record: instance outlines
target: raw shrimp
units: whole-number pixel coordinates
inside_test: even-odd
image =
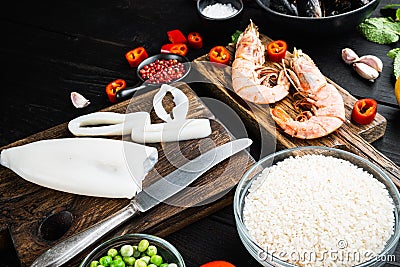
[[[235,59],[232,65],[232,85],[235,92],[242,98],[248,101],[260,104],[270,104],[279,101],[288,95],[290,86],[290,82],[285,73],[284,68],[278,64],[271,67],[262,66],[265,62],[265,48],[260,39],[257,27],[251,22],[244,32],[239,37],[236,47]]]
[[[345,111],[343,99],[337,89],[331,84],[327,83],[325,78],[310,58],[299,50],[295,50],[292,65],[295,72],[298,78],[292,81],[302,99],[295,102],[293,107],[304,110],[294,119],[280,107],[275,108],[270,110],[272,116],[276,123],[288,134],[294,137],[305,139],[312,139],[322,137],[327,135],[338,129],[342,125],[345,120]]]

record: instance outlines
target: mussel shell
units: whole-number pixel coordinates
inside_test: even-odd
[[[298,0],[296,1],[296,5],[298,12],[299,16],[306,17],[322,17],[321,2],[320,4],[319,0]]]
[[[269,3],[269,7],[274,10],[280,13],[288,15],[292,15],[297,16],[298,14],[296,6],[295,7],[294,3],[290,2],[287,0],[270,0]]]

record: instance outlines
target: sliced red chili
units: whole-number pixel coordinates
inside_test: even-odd
[[[109,83],[106,87],[106,93],[110,102],[114,103],[117,102],[116,95],[116,93],[120,90],[125,88],[126,87],[126,83],[125,80],[121,79],[117,79]]]
[[[209,59],[212,63],[213,62],[224,64],[228,64],[230,60],[230,54],[228,50],[225,47],[221,46],[216,46],[212,48],[209,53]]]
[[[224,261],[211,261],[213,262],[209,262],[200,266],[201,267],[234,267],[236,266],[228,262]]]
[[[363,125],[371,123],[374,119],[376,115],[377,111],[377,102],[373,99],[367,98],[365,99],[361,99],[355,102],[352,112],[352,120],[357,123]]]
[[[267,51],[269,59],[274,62],[281,62],[285,57],[287,49],[287,45],[285,41],[281,40],[277,40],[277,41],[270,42],[267,46]]]
[[[179,44],[181,43],[185,44],[187,43],[187,39],[186,38],[183,34],[179,29],[175,29],[167,32],[168,38],[169,39],[171,43],[175,44]]]
[[[127,52],[125,55],[126,58],[131,67],[137,67],[144,59],[148,58],[148,56],[147,52],[144,47],[139,47]]]
[[[187,37],[188,42],[188,46],[195,49],[199,49],[202,48],[203,44],[203,41],[201,35],[197,32],[192,32],[188,34],[188,39]]]
[[[187,52],[188,52],[188,48],[186,44],[166,44],[161,47],[161,53],[171,53],[180,55],[185,56],[186,56]]]

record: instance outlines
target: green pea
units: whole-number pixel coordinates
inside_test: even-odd
[[[151,257],[152,256],[157,254],[157,249],[154,245],[150,245],[147,249],[146,254],[147,252],[147,255]]]
[[[128,265],[134,265],[134,264],[136,260],[135,258],[131,256],[130,257],[124,256],[126,257],[123,257],[124,262]]]
[[[140,241],[138,245],[138,250],[141,252],[145,252],[147,249],[149,245],[149,241],[145,239],[144,239]]]
[[[143,251],[140,255],[140,258],[147,256],[149,256],[144,252]]]
[[[167,267],[178,267],[175,263],[171,263],[167,265],[169,266]]]
[[[141,254],[142,253],[138,250],[138,246],[133,246],[133,249],[134,251],[132,256],[136,258],[139,258]]]
[[[147,267],[147,263],[141,259],[140,259],[136,260],[136,261],[134,266],[137,267]]]
[[[163,263],[158,267],[168,267],[168,263]]]
[[[163,262],[163,260],[161,256],[159,255],[155,255],[151,256],[150,262],[156,265],[156,266],[160,266]]]
[[[132,246],[130,245],[123,245],[120,250],[120,253],[122,257],[129,257],[133,255],[134,250]]]
[[[148,256],[144,256],[140,258],[142,260],[146,262],[146,264],[149,264],[150,262],[150,257]]]
[[[106,267],[109,266],[112,261],[112,258],[111,257],[107,255],[108,256],[102,256],[104,257],[100,258],[99,263],[104,266]]]
[[[90,267],[97,267],[99,264],[99,262],[97,261],[93,261],[90,263]]]
[[[148,267],[157,267],[157,265],[153,264],[149,264]]]
[[[110,267],[125,267],[125,262],[121,259],[116,259],[118,260],[113,260],[110,265]]]
[[[114,257],[117,255],[118,255],[118,251],[114,248],[112,248],[108,250],[107,255],[113,258]]]
[[[121,255],[117,255],[112,259],[115,260],[122,260],[122,256]]]

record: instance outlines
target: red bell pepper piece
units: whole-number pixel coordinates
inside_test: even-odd
[[[144,47],[138,47],[126,53],[125,56],[127,60],[131,67],[137,67],[144,59],[148,58],[148,56],[147,52]]]
[[[352,112],[352,120],[357,123],[363,125],[371,123],[374,119],[376,115],[377,111],[377,102],[373,99],[367,98],[365,99],[361,99],[355,102]]]
[[[192,32],[188,34],[188,39],[187,37],[188,42],[188,46],[195,49],[199,49],[202,48],[203,44],[203,42],[202,38],[200,34],[196,32]]]
[[[212,48],[209,53],[209,59],[212,63],[213,62],[224,64],[228,64],[230,60],[230,54],[228,50],[225,47],[221,46],[216,46]]]
[[[185,44],[187,43],[187,39],[186,38],[180,30],[176,29],[167,32],[168,38],[169,39],[171,43],[176,44],[182,43]]]
[[[267,52],[270,60],[274,62],[281,62],[283,58],[285,58],[286,53],[287,49],[287,45],[285,41],[279,40],[271,42],[267,45]]]
[[[187,52],[188,52],[188,48],[186,44],[164,44],[161,48],[161,53],[171,53],[180,55],[185,56],[186,56]]]
[[[106,87],[106,91],[109,101],[113,103],[117,102],[116,95],[116,93],[120,90],[125,88],[126,87],[126,83],[125,80],[121,79],[117,79],[109,83]]]

